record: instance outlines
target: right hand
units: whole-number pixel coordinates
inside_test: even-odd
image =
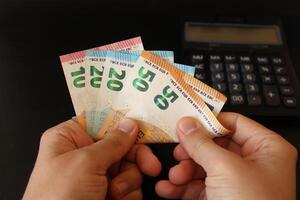
[[[159,181],[156,186],[156,191],[161,197],[173,199],[176,198],[194,200],[192,199],[225,200],[254,200],[294,200],[296,195],[296,170],[297,150],[279,135],[257,123],[241,115],[233,113],[221,113],[218,118],[222,124],[233,132],[232,138],[218,138],[214,141],[207,131],[203,128],[199,122],[192,118],[186,117],[180,120],[177,125],[177,134],[181,143],[174,149],[174,157],[181,162],[169,170],[169,180]]]

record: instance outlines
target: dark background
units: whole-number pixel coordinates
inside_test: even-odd
[[[205,1],[161,1],[151,0],[119,1],[115,0],[107,2],[99,1],[55,1],[19,1],[0,1],[0,135],[0,200],[8,200],[20,199],[23,193],[33,166],[38,149],[39,140],[42,132],[60,122],[71,118],[74,114],[67,87],[59,60],[59,55],[93,47],[141,35],[146,49],[157,49],[174,50],[176,61],[181,61],[181,34],[182,28],[180,21],[183,16],[190,15],[213,16],[217,15],[234,16],[254,15],[259,17],[272,16],[281,16],[291,56],[296,69],[296,73],[300,78],[300,3],[296,1],[287,0],[278,2],[272,1]],[[143,186],[145,193],[145,199],[160,199],[154,195],[154,185],[157,180],[167,177],[168,168],[176,163],[172,158],[172,150],[174,145],[157,145],[150,146],[163,162],[164,167],[161,176],[155,179],[147,178]],[[274,119],[257,119],[265,125],[281,134],[299,149],[300,145],[300,119],[292,119],[281,121]]]

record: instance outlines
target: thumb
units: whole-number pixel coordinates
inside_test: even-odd
[[[232,159],[235,155],[223,148],[218,145],[214,142],[212,137],[204,127],[195,119],[191,117],[185,117],[178,121],[177,126],[177,133],[180,143],[188,154],[193,160],[204,168],[206,172],[214,169],[219,166],[220,162],[225,163],[231,162],[227,160]]]
[[[135,143],[138,131],[138,127],[137,123],[133,120],[129,119],[124,119],[118,123],[115,129],[109,132],[105,135],[104,139],[100,140],[86,148],[93,154],[94,154],[93,158],[97,166],[101,167],[102,169],[107,170],[112,165],[122,159],[122,157],[126,155],[134,144]]]

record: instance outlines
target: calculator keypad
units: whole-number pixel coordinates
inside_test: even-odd
[[[190,60],[195,67],[195,77],[200,80],[210,85],[227,96],[230,104],[236,106],[240,105],[257,106],[265,105],[272,107],[282,105],[286,107],[295,107],[297,104],[296,99],[294,96],[294,89],[291,85],[291,81],[284,63],[283,58],[279,56],[249,55],[209,54],[205,53],[193,53]]]
[[[276,106],[280,105],[281,101],[280,103],[280,98],[279,93],[276,86],[274,85],[264,85],[263,87],[263,91],[266,102],[266,104],[272,106]]]
[[[212,73],[212,80],[214,83],[219,82],[223,82],[225,79],[224,73],[223,72],[219,72],[217,73]]]
[[[262,104],[261,96],[256,94],[252,95],[248,95],[247,97],[248,103],[250,106],[257,106]]]
[[[227,63],[226,66],[226,71],[229,72],[238,72],[239,68],[239,65],[236,63]]]

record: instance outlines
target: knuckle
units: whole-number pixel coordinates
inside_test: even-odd
[[[296,147],[289,143],[288,144],[288,151],[290,155],[292,158],[297,159],[298,155],[298,151]]]
[[[49,128],[51,129],[47,129],[41,136],[40,143],[41,145],[46,144],[48,143],[52,136],[54,131],[54,128]]]
[[[110,194],[113,198],[114,199],[120,199],[128,194],[131,191],[122,191],[119,186],[119,185],[116,181],[112,181],[111,185],[110,186]]]
[[[82,163],[86,163],[84,164],[91,162],[89,161],[93,161],[93,158],[92,153],[88,150],[83,150],[83,149],[77,153],[76,158],[77,162]]]
[[[118,177],[111,182],[111,186],[110,187],[111,193],[114,198],[119,199],[136,190],[140,188],[143,180],[142,174],[140,172],[137,168],[130,168],[129,170],[124,172],[126,174],[122,174],[120,177]],[[125,181],[127,186],[126,189],[127,190],[120,190],[120,183],[124,183]]]
[[[288,156],[294,159],[297,159],[298,153],[297,148],[290,143],[281,136],[278,134],[274,132],[272,132],[266,136],[266,138],[267,140],[272,142],[275,147],[286,156],[286,155],[290,155]]]
[[[285,143],[285,140],[278,134],[270,130],[268,130],[263,134],[265,135],[261,138],[262,142],[265,142],[270,143],[275,145],[280,146]]]
[[[41,137],[42,142],[46,142],[55,135],[62,135],[69,134],[74,131],[73,129],[73,125],[68,121],[67,121],[60,124],[48,129],[45,131],[44,132]]]

